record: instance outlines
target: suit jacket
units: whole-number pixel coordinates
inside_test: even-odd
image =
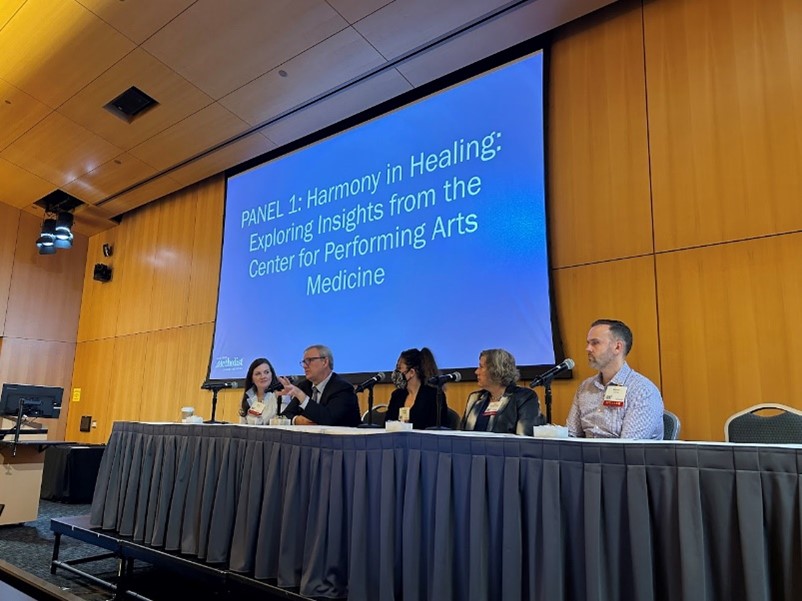
[[[334,372],[323,390],[318,402],[311,401],[312,383],[308,380],[303,380],[295,385],[311,398],[305,409],[302,409],[298,400],[294,398],[287,408],[283,413],[286,417],[292,418],[298,415],[303,415],[317,424],[323,425],[356,427],[361,422],[358,401],[353,385]]]
[[[533,426],[545,424],[545,418],[540,412],[539,404],[537,396],[531,389],[520,387],[512,384],[506,389],[502,399],[502,403],[497,413],[489,418],[487,431],[501,433],[510,433],[533,436]],[[468,399],[465,412],[460,426],[461,430],[474,430],[485,400],[489,397],[489,392],[484,389],[471,393]]]

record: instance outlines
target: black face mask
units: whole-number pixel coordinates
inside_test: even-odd
[[[396,387],[396,388],[401,389],[407,389],[407,381],[404,373],[396,369],[392,373],[391,377],[392,381]]]

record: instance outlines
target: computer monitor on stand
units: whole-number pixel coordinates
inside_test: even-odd
[[[0,440],[7,434],[14,433],[14,445],[18,443],[21,432],[33,434],[46,434],[47,430],[39,423],[26,421],[33,418],[59,418],[63,393],[63,388],[59,387],[4,383],[0,395],[0,416],[8,418],[16,423],[13,429],[0,431]],[[23,430],[23,426],[33,426]]]

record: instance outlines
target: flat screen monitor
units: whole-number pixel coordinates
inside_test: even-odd
[[[59,387],[4,383],[0,395],[0,415],[12,417],[19,414],[20,405],[24,404],[22,414],[30,418],[34,417],[43,418],[59,418],[63,393],[63,388]]]
[[[544,144],[543,51],[538,51],[279,158],[231,175],[227,182],[223,248],[216,325],[209,372],[210,379],[243,379],[251,359],[266,355],[280,373],[294,373],[307,345],[322,343],[333,348],[336,372],[350,376],[392,370],[401,351],[411,347],[431,347],[441,369],[467,369],[464,378],[472,376],[481,349],[504,348],[512,352],[521,368],[551,365],[559,355],[553,320],[546,220]]]

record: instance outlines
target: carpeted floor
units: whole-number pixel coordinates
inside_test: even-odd
[[[38,519],[21,525],[0,526],[0,556],[8,562],[88,601],[105,601],[114,598],[113,592],[93,584],[86,579],[60,568],[55,575],[49,573],[55,536],[50,529],[50,518],[84,515],[89,513],[89,505],[72,505],[40,500]],[[195,601],[221,601],[227,597],[223,591],[206,590],[192,581],[141,563],[136,563],[131,588],[156,601],[172,601],[176,599],[191,598]],[[59,558],[65,560],[101,554],[103,550],[62,535]],[[117,562],[114,558],[80,565],[80,569],[108,581],[116,582]]]
[[[85,599],[92,601],[104,601],[113,597],[113,593],[102,589],[65,571],[60,571],[55,575],[50,574],[50,565],[53,551],[54,535],[50,529],[50,518],[81,515],[89,513],[89,505],[70,505],[40,500],[39,519],[19,525],[0,526],[0,557],[18,567]],[[63,536],[61,547],[60,559],[70,559],[97,554],[99,549]],[[93,565],[86,570],[103,578],[116,576],[117,565],[115,560],[104,560]]]

